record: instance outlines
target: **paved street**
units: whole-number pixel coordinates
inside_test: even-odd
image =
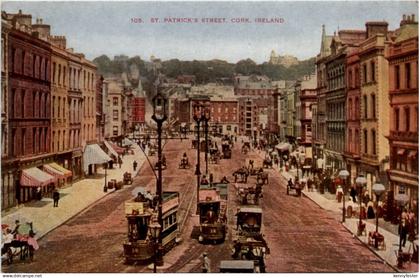
[[[393,272],[392,268],[385,264],[347,231],[334,217],[331,212],[323,210],[309,199],[287,196],[282,177],[273,170],[270,170],[270,184],[264,186],[262,205],[264,212],[264,225],[263,230],[272,253],[266,257],[267,272]],[[151,272],[146,266],[132,266],[124,264],[122,244],[126,237],[126,223],[124,215],[124,201],[132,198],[131,191],[137,186],[143,186],[154,191],[155,181],[150,166],[145,162],[133,184],[105,197],[40,240],[40,249],[35,255],[35,260],[32,264],[18,262],[8,266],[3,266],[3,272]],[[180,192],[181,203],[179,213],[179,219],[182,242],[164,256],[165,264],[159,272],[201,272],[201,256],[204,251],[209,252],[212,263],[212,271],[217,273],[220,260],[229,259],[232,235],[235,225],[234,214],[238,205],[233,186],[229,188],[229,211],[228,215],[229,233],[225,243],[217,245],[204,245],[191,238],[191,234],[198,221],[195,215],[195,194],[196,178],[193,174],[195,167],[185,170],[178,170],[178,163],[185,149],[192,165],[195,164],[196,150],[191,149],[191,140],[170,140],[165,146],[164,152],[167,159],[168,168],[163,172],[164,180],[164,190],[176,190]],[[214,172],[216,181],[226,176],[232,181],[231,173],[243,164],[248,159],[255,159],[255,165],[261,165],[261,158],[253,151],[246,157],[240,153],[239,141],[233,150],[233,159],[223,160],[217,165],[209,165],[210,172]],[[251,177],[247,183],[255,183],[255,177]],[[152,165],[157,160],[155,156],[150,158]],[[204,154],[202,157],[202,172],[204,172]]]

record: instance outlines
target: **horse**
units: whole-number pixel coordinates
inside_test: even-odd
[[[263,163],[263,167],[266,168],[271,168],[273,167],[273,163],[271,159],[267,158],[265,159],[264,159]]]
[[[232,174],[234,176],[235,180],[236,183],[237,181],[237,177],[240,176],[241,176],[241,182],[245,182],[246,184],[247,180],[248,176],[249,176],[249,172],[247,168],[243,167],[239,169]]]
[[[9,244],[5,244],[1,250],[2,259],[5,259],[9,264],[13,263],[13,258],[19,255],[20,255],[20,260],[24,260],[28,257],[31,261],[33,260],[34,248],[30,245],[29,245],[27,241],[14,240]]]

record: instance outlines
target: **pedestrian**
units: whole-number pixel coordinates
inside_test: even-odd
[[[134,161],[133,164],[133,171],[136,171],[137,165],[137,161]]]
[[[36,194],[38,200],[41,200],[42,198],[42,192],[41,187],[37,187]]]
[[[122,164],[123,162],[121,156],[118,157],[119,168],[121,169]]]
[[[408,231],[408,219],[406,210],[404,208],[404,212],[401,215],[400,223],[399,228],[400,242],[400,246],[405,247]]]
[[[206,251],[205,253],[204,251],[203,256],[203,263],[202,272],[205,273],[210,273],[211,271],[211,267],[210,269],[211,262]]]
[[[408,214],[408,240],[412,242],[415,240],[416,232],[416,221],[414,212],[411,209]]]
[[[356,203],[356,198],[357,192],[354,185],[353,185],[350,190],[350,195],[354,203]]]
[[[53,193],[53,197],[54,205],[53,205],[54,207],[58,207],[58,203],[59,201],[60,195],[57,189],[55,189]]]
[[[363,197],[363,200],[362,200],[366,207],[367,207],[370,200],[369,192],[366,190]]]

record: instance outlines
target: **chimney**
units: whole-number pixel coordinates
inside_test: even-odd
[[[388,31],[388,23],[384,21],[381,21],[377,22],[367,22],[366,25],[366,38],[368,38],[374,36],[378,34],[382,34],[386,35]]]

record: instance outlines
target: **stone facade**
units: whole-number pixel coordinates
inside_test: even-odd
[[[389,63],[389,93],[390,107],[389,116],[390,122],[389,126],[390,130],[388,135],[390,154],[390,168],[388,172],[391,188],[395,194],[401,193],[409,196],[410,200],[409,207],[417,211],[418,207],[418,132],[419,126],[418,121],[419,117],[418,110],[418,22],[415,21],[414,15],[410,16],[404,15],[396,34],[386,53],[386,57]]]

